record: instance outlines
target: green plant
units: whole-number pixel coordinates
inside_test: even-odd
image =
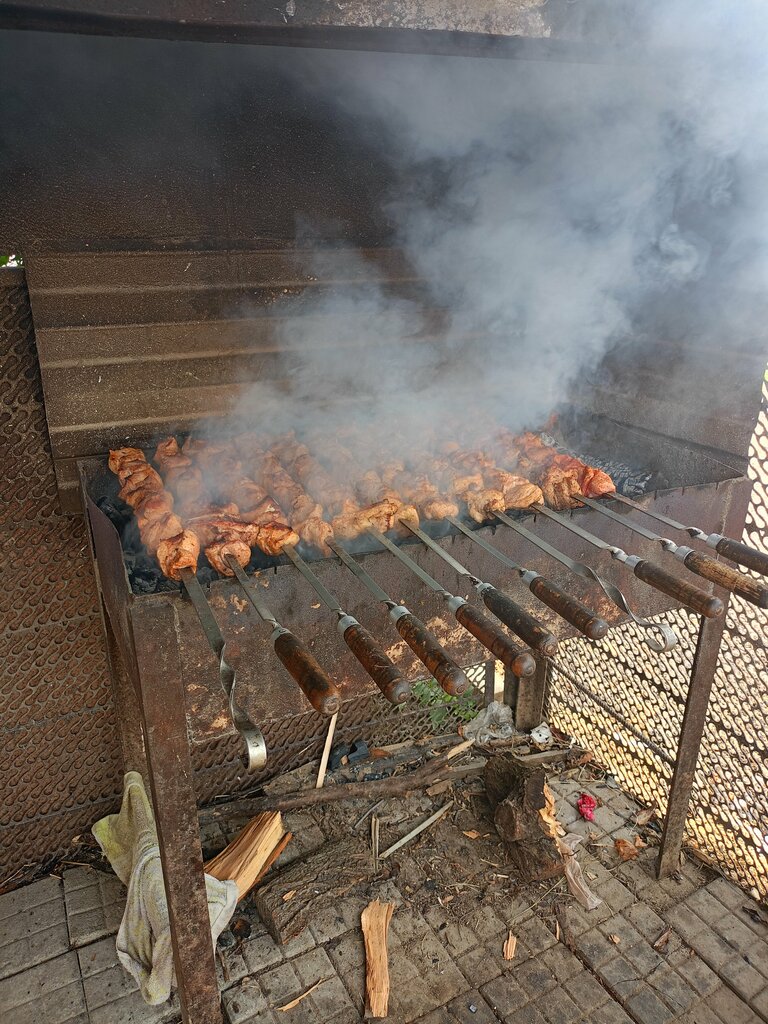
[[[17,254],[9,254],[5,255],[0,255],[0,267],[7,266],[21,266],[23,263],[22,257]]]
[[[446,693],[433,678],[416,681],[412,688],[412,695],[420,706],[429,709],[429,716],[432,727],[436,728],[444,724],[450,716],[462,722],[468,722],[475,718],[480,709],[477,700],[477,696],[473,688],[458,696],[452,696]]]

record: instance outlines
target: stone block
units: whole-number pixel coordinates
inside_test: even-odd
[[[552,931],[537,917],[532,917],[519,925],[515,933],[534,956],[555,945],[558,941]]]
[[[500,955],[494,955],[493,951],[479,947],[470,951],[457,959],[456,964],[469,984],[475,988],[479,988],[496,978],[502,973],[502,965],[507,966]]]
[[[87,1010],[79,977],[79,970],[76,953],[70,952],[28,969],[18,976],[8,978],[0,982],[0,1019],[11,1024],[39,1024],[42,1020],[47,1024],[68,1024],[87,1020]]]
[[[583,1011],[587,1015],[610,998],[608,992],[590,972],[583,970],[566,982],[563,987],[565,991]]]
[[[642,981],[642,976],[638,968],[624,956],[620,955],[599,967],[598,974],[604,984],[622,1003],[626,1003],[629,997],[641,987]]]
[[[322,945],[331,940],[360,925],[360,919],[362,911],[367,904],[368,900],[357,897],[347,897],[337,903],[334,907],[330,907],[320,912],[310,924],[311,930],[317,943]]]
[[[643,941],[643,938],[628,919],[623,914],[616,914],[599,925],[600,930],[606,937],[615,936],[620,940],[620,950],[623,951]]]
[[[506,1020],[512,1020],[516,1012],[528,1002],[528,995],[512,976],[507,973],[481,987],[482,994],[496,1014]]]
[[[557,983],[553,974],[539,959],[535,957],[513,968],[512,975],[514,979],[523,989],[531,1000],[536,1000],[543,994],[554,988]]]
[[[663,1000],[672,1010],[676,1017],[687,1011],[699,1000],[699,994],[667,964],[663,964],[658,968],[647,975],[647,983],[654,988]]]
[[[270,1024],[275,1019],[270,1012],[267,1000],[254,978],[246,978],[238,985],[230,989],[223,994],[222,1001],[229,1024],[250,1024],[257,1021],[261,1023]]]
[[[277,945],[268,933],[264,932],[255,936],[251,936],[247,941],[242,944],[241,951],[244,959],[251,973],[259,973],[276,965],[283,961],[283,955],[281,947]]]
[[[635,903],[624,912],[625,916],[645,939],[652,945],[661,935],[665,931],[667,924],[653,909],[642,903]]]
[[[726,1024],[758,1024],[759,1018],[749,1005],[735,993],[726,986],[722,986],[708,997],[707,1004]]]
[[[563,944],[559,944],[544,951],[539,958],[544,967],[550,971],[557,981],[561,985],[579,973],[584,971],[582,965],[578,958]]]
[[[765,986],[765,979],[761,973],[745,961],[744,957],[739,954],[720,966],[717,972],[724,981],[743,999],[748,1002],[754,998]]]
[[[448,1004],[448,1008],[453,1017],[460,1024],[497,1024],[497,1017],[476,988],[457,997]]]
[[[572,1024],[581,1017],[582,1013],[580,1007],[562,990],[558,988],[547,994],[545,999],[538,1005],[542,1010],[547,1021],[551,1024]]]
[[[276,1007],[289,1001],[303,991],[302,984],[292,964],[285,962],[259,975],[259,985],[270,1006]]]
[[[648,985],[644,985],[626,1001],[626,1009],[638,1024],[664,1024],[673,1019],[673,1013],[659,998],[652,988]]]
[[[425,917],[439,940],[451,955],[459,956],[478,946],[478,938],[475,932],[465,923],[456,921],[448,917],[443,908],[434,906],[427,910]]]
[[[588,966],[595,970],[617,955],[616,947],[599,929],[594,929],[577,938],[577,951]]]

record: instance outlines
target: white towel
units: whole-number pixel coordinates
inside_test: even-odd
[[[175,982],[168,910],[153,811],[140,774],[129,771],[124,777],[124,791],[120,812],[103,818],[94,824],[92,832],[117,875],[127,887],[127,904],[117,937],[117,952],[120,962],[138,983],[144,1000],[153,1006],[168,1000]],[[213,946],[228,924],[238,900],[238,891],[235,881],[221,881],[205,874]]]

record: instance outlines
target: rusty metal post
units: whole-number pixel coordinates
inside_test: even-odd
[[[517,677],[505,671],[505,702],[511,704],[515,713],[515,727],[520,730],[533,729],[543,721],[548,684],[549,664],[546,658],[536,657],[537,667],[533,676],[526,678]]]
[[[681,728],[656,871],[659,878],[667,877],[678,869],[687,816],[715,673],[717,666],[728,607],[728,592],[718,591],[726,606],[724,614],[716,619],[701,618]]]
[[[169,915],[175,971],[184,1024],[223,1024],[204,879],[203,864],[187,728],[184,694],[175,625],[175,612],[173,608],[151,607],[135,602],[132,612],[146,753]]]

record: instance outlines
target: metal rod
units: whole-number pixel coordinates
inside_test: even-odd
[[[234,725],[245,743],[248,770],[253,771],[264,767],[267,761],[267,753],[266,742],[260,729],[238,703],[236,695],[237,674],[227,660],[226,643],[197,576],[191,568],[185,568],[181,570],[182,583],[197,614],[204,632],[213,652],[217,658],[221,685],[228,699],[230,714]]]
[[[389,615],[399,633],[419,659],[431,673],[445,691],[453,696],[462,693],[469,687],[469,681],[461,668],[447,653],[437,641],[424,624],[403,605],[398,605],[391,598],[347,551],[335,541],[328,541],[329,546],[349,569],[356,575],[375,598],[385,604],[389,610]]]
[[[513,643],[494,622],[464,599],[449,592],[406,553],[375,528],[369,528],[369,532],[374,538],[412,571],[416,576],[445,601],[459,623],[508,668],[523,676],[532,675],[536,667],[535,659],[522,647]]]
[[[406,700],[411,691],[411,686],[386,653],[378,644],[372,634],[361,625],[357,620],[342,609],[338,600],[329,592],[292,545],[282,548],[316,593],[331,611],[338,616],[337,629],[348,648],[390,702],[397,705]]]
[[[272,627],[271,639],[276,654],[288,672],[295,680],[314,709],[324,715],[333,715],[339,710],[341,699],[338,689],[319,664],[309,649],[289,630],[280,624],[257,593],[253,584],[234,556],[229,555],[227,562],[259,616]]]
[[[629,554],[619,547],[609,543],[581,527],[570,517],[564,517],[550,509],[538,505],[531,507],[533,511],[554,521],[598,549],[609,552],[612,558],[627,566],[637,578],[697,613],[713,618],[722,615],[724,610],[723,602],[717,597],[669,573],[660,566],[637,555]]]
[[[459,575],[469,578],[488,609],[528,645],[545,655],[553,655],[557,649],[558,642],[556,637],[541,623],[515,602],[506,594],[478,578],[455,559],[421,529],[406,522],[402,522],[409,530],[456,570]]]
[[[623,495],[615,493],[610,496],[615,500],[660,522],[674,529],[682,531],[695,539],[701,540],[727,559],[763,575],[768,575],[768,554],[718,533],[709,534],[696,527],[688,526],[658,512],[650,509]]]
[[[678,635],[668,624],[651,620],[637,615],[631,607],[622,591],[616,586],[605,579],[589,566],[573,559],[503,513],[495,513],[496,518],[525,539],[565,566],[576,575],[591,582],[597,583],[609,599],[626,614],[637,625],[651,635],[643,637],[643,642],[651,649],[658,653],[666,653],[673,649],[678,642]],[[652,634],[658,634],[658,639]]]
[[[579,500],[592,509],[627,529],[661,545],[663,550],[673,555],[692,572],[703,578],[715,583],[763,609],[768,608],[768,589],[739,571],[728,566],[705,554],[686,546],[682,546],[630,520],[614,511],[603,502],[598,502],[580,495]]]

